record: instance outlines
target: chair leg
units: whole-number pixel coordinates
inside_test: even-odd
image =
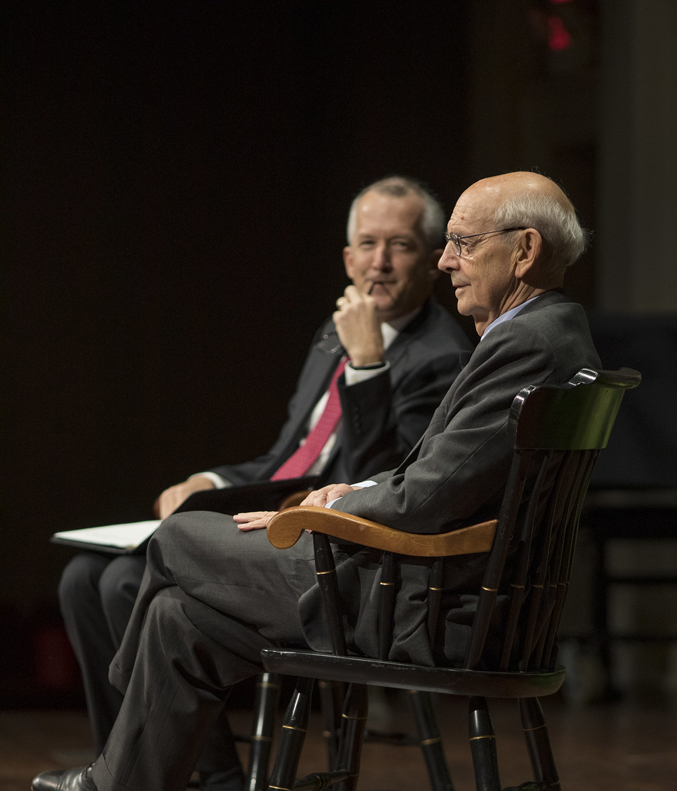
[[[469,702],[469,731],[470,745],[475,775],[477,791],[501,791],[501,787],[498,767],[495,736],[485,698],[481,697],[470,697]]]
[[[346,770],[350,776],[338,786],[339,791],[356,791],[359,773],[363,737],[366,723],[368,706],[367,689],[366,685],[350,683],[348,687],[343,708],[337,766],[341,770]]]
[[[318,684],[322,711],[323,731],[327,746],[328,758],[328,768],[331,772],[337,765],[337,754],[341,720],[341,712],[343,696],[343,683],[320,680]]]
[[[523,729],[535,781],[542,783],[548,791],[560,791],[560,783],[551,748],[547,729],[539,700],[535,698],[519,699],[519,703]]]
[[[247,791],[263,791],[267,788],[269,761],[272,743],[275,716],[279,698],[280,682],[278,674],[264,673],[257,678],[255,705],[255,721],[250,743],[249,762],[247,778]]]
[[[279,747],[268,788],[273,789],[279,789],[283,791],[293,791],[298,765],[308,725],[313,685],[313,679],[299,678],[296,683],[296,687],[285,714]]]
[[[432,791],[454,791],[454,787],[449,773],[440,736],[429,693],[416,690],[409,690],[408,694],[416,721],[419,741],[426,763]]]

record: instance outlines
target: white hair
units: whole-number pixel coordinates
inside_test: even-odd
[[[402,176],[391,176],[380,180],[364,188],[353,200],[350,208],[347,225],[347,239],[349,245],[356,229],[358,204],[368,192],[374,192],[399,198],[405,197],[412,193],[420,197],[424,203],[422,222],[422,229],[426,242],[431,250],[443,246],[443,237],[446,227],[446,215],[442,206],[430,190],[415,179]]]
[[[581,227],[573,207],[569,202],[561,202],[548,195],[524,194],[506,199],[494,212],[494,222],[497,229],[515,227],[529,227],[538,230],[543,240],[543,249],[540,256],[540,261],[545,268],[559,269],[569,267],[579,259],[586,247],[591,234]]]

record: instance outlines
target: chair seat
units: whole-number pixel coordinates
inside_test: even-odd
[[[565,670],[561,665],[551,671],[531,672],[506,672],[418,666],[360,657],[343,657],[309,651],[286,649],[264,649],[261,656],[265,668],[271,672],[317,679],[357,683],[466,696],[482,696],[500,698],[530,698],[550,695],[558,691],[564,681]]]

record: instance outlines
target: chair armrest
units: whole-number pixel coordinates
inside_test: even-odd
[[[395,530],[375,522],[331,509],[311,506],[290,508],[274,516],[266,527],[269,540],[276,548],[287,549],[297,542],[303,530],[310,530],[365,546],[399,554],[426,557],[441,557],[491,551],[498,520],[493,520],[462,528],[448,533],[432,535],[413,534]]]

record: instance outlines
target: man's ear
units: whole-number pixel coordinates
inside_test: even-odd
[[[515,250],[514,254],[515,276],[520,279],[524,280],[535,273],[533,268],[542,251],[543,243],[542,238],[539,232],[532,228],[528,228],[524,232]]]
[[[353,256],[352,249],[350,245],[343,247],[343,257],[345,269],[347,275],[352,281],[354,275]]]

